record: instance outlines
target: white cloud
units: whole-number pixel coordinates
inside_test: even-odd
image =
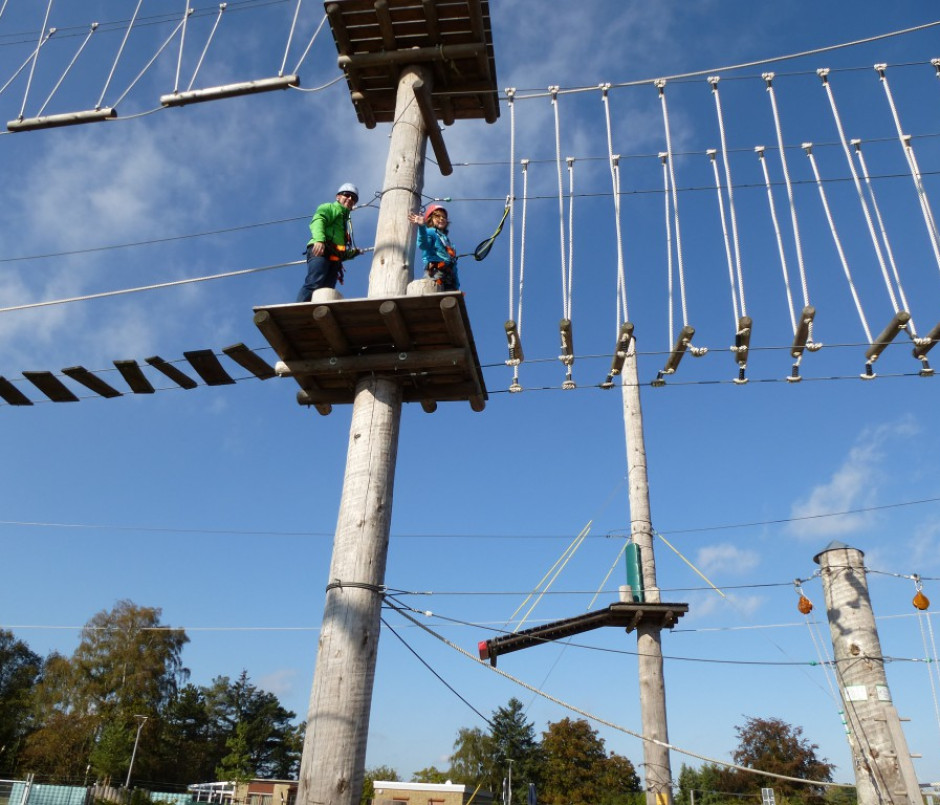
[[[908,438],[919,431],[914,419],[906,416],[899,421],[864,429],[842,463],[827,480],[819,483],[805,496],[792,504],[790,516],[796,520],[787,526],[790,533],[800,538],[813,539],[857,533],[868,527],[876,517],[871,512],[861,512],[833,517],[823,517],[823,515],[853,510],[874,505],[883,476],[881,468],[891,440]]]
[[[272,693],[282,700],[294,694],[298,675],[297,669],[279,669],[259,678],[257,686],[262,689]]]
[[[717,573],[732,574],[741,574],[751,571],[760,564],[760,556],[756,551],[744,550],[728,543],[724,543],[701,548],[697,555],[696,565],[707,577]]]

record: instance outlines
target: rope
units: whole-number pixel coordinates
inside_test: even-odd
[[[513,320],[515,275],[514,260],[514,219],[513,208],[515,197],[515,141],[516,131],[515,127],[514,88],[506,89],[510,121],[510,156],[509,185],[510,191],[509,195],[510,213],[509,240],[509,255],[508,276],[509,280],[508,299],[508,319]]]
[[[829,787],[855,787],[833,782],[809,780],[751,768],[706,756],[648,736],[617,724],[551,695],[498,668],[476,657],[419,621],[405,609],[418,613],[418,611],[393,602],[386,595],[386,600],[398,614],[436,639],[480,666],[511,681],[532,693],[593,721],[646,742],[705,762],[751,774],[756,774],[797,783]],[[434,616],[430,611],[421,613],[427,616]]]
[[[604,106],[608,148],[608,157],[611,176],[617,246],[617,311],[615,332],[619,333],[620,324],[628,320],[627,298],[624,265],[623,243],[621,209],[619,160],[621,156],[613,154],[613,140],[610,108],[608,95],[609,85],[601,85],[602,99]]]
[[[728,203],[734,249],[736,273],[741,305],[740,313],[742,317],[747,315],[738,229],[733,195],[734,189],[730,169],[730,165],[722,110],[718,88],[719,77],[710,77],[708,80],[712,87],[716,108],[722,152],[728,198]],[[737,320],[734,326],[737,327]]]
[[[574,205],[574,157],[566,157],[569,184],[568,193],[568,261],[567,294],[565,302],[565,318],[571,319],[571,305],[573,293],[573,274],[574,252],[573,244],[574,234],[574,223],[573,219]]]
[[[849,167],[862,210],[876,254],[877,259],[894,312],[898,313],[900,309],[880,244],[865,196],[843,127],[836,103],[831,85],[828,79],[829,69],[821,69],[816,71],[820,77],[828,98],[844,154]]]
[[[763,172],[771,216],[775,233],[778,250],[785,287],[792,330],[795,335],[797,328],[794,306],[785,251],[780,227],[773,196],[772,189],[763,146],[759,146],[756,150]]]
[[[918,622],[924,647],[925,657],[935,714],[940,728],[940,705],[938,701],[937,689],[930,663],[932,662],[936,666],[938,659],[931,621],[928,613],[918,610],[917,612]],[[915,587],[919,593],[921,587],[920,580],[915,575]],[[925,630],[925,624],[929,634],[930,644],[933,649],[933,657],[928,647],[928,636]],[[935,672],[940,674],[940,668]]]
[[[667,349],[671,349],[674,342],[674,310],[673,287],[673,261],[670,206],[670,186],[667,162],[668,156],[665,152],[659,154],[663,168],[665,226],[667,261],[667,308],[668,334]]]
[[[313,44],[317,38],[327,19],[325,14],[321,19],[321,20],[316,30],[311,38],[293,71],[295,74],[298,73],[303,62],[307,56]],[[341,75],[340,78],[345,78],[345,75]],[[327,86],[336,82],[330,82]]]
[[[212,275],[173,281],[117,290],[53,300],[31,303],[0,308],[0,313],[4,313],[16,311],[109,297],[178,286],[213,280],[239,276],[303,264],[303,260],[220,273]]]
[[[24,117],[26,105],[35,69],[38,59],[39,51],[43,43],[52,6],[54,0],[48,0],[47,6],[43,23],[40,32],[40,37],[37,46],[32,55],[32,60],[24,93],[24,97],[19,116],[20,120]],[[55,30],[54,28],[49,31],[49,37],[53,34]]]
[[[289,32],[281,65],[278,74],[279,77],[284,75],[284,72],[289,51],[296,28],[298,18],[302,2],[302,0],[297,0],[291,25]],[[321,26],[323,24],[321,19]]]
[[[518,311],[516,318],[517,328],[521,338],[522,328],[524,278],[526,235],[527,213],[527,205],[528,195],[527,191],[528,181],[528,170],[529,160],[524,158],[521,162],[522,167],[523,185],[523,198],[520,255],[519,280]]]
[[[549,87],[554,114],[555,137],[558,190],[559,218],[560,252],[562,288],[563,318],[568,318],[568,302],[569,294],[567,284],[566,250],[564,214],[564,195],[562,178],[559,110],[557,101],[558,87]]]
[[[180,44],[177,62],[177,66],[173,92],[177,94],[179,87],[179,83],[185,40],[188,19],[192,11],[190,4],[190,0],[186,0],[186,4],[183,17],[183,24],[180,39]]]
[[[727,262],[728,266],[730,287],[734,320],[733,326],[736,332],[740,316],[737,299],[734,264],[726,218],[721,185],[716,156],[717,152],[712,148],[708,154],[713,171],[722,230]]]
[[[91,37],[98,28],[98,22],[93,22],[88,33],[64,72],[37,113],[36,117],[41,117],[48,104],[80,56]]]
[[[184,26],[187,18],[185,16],[176,26],[153,56],[142,69],[116,101],[110,106],[117,107],[124,99],[171,42],[176,35]]]
[[[798,223],[792,187],[786,157],[778,108],[772,82],[775,74],[767,71],[762,76],[766,83],[766,87],[771,104],[775,126],[779,153],[790,210],[790,214],[802,290],[804,306],[810,306],[808,287],[804,263]]]
[[[667,162],[671,187],[673,211],[675,228],[676,260],[678,271],[683,326],[688,326],[688,322],[685,287],[683,257],[682,253],[677,191],[674,170],[668,112],[665,94],[665,80],[661,79],[654,83],[658,90],[662,109],[667,151]]]
[[[803,147],[809,159],[818,188],[819,193],[833,240],[864,330],[869,344],[873,344],[873,338],[859,297],[852,276],[851,271],[842,247],[831,212],[813,153],[811,143],[805,143]]]
[[[122,54],[132,28],[140,10],[143,0],[138,0],[136,7],[126,30],[101,94],[95,107],[96,109],[100,109],[119,61]]]
[[[874,214],[878,224],[881,237],[897,286],[903,309],[909,312],[910,307],[901,283],[897,266],[877,200],[861,147],[861,141],[856,139],[851,141],[858,159]],[[913,318],[907,323],[912,339],[918,341]]]
[[[940,233],[937,228],[922,179],[922,175],[917,164],[910,136],[904,134],[886,75],[886,65],[879,64],[874,66],[878,73],[886,95],[901,145],[908,163],[932,246],[936,258],[940,267]]]
[[[220,3],[217,15],[208,37],[196,65],[191,79],[187,87],[187,91],[191,91],[195,81],[219,25],[223,14],[227,7],[226,2]]]

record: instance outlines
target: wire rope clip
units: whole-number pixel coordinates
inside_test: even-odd
[[[791,374],[786,377],[787,382],[794,383],[799,383],[802,379],[800,372],[800,367],[799,360],[792,365]]]
[[[570,319],[562,318],[559,324],[561,343],[561,354],[558,359],[566,366],[566,378],[562,385],[562,389],[569,390],[576,388],[576,385],[572,378],[572,367],[575,360],[573,342],[572,324]]]
[[[504,325],[506,335],[509,354],[509,360],[505,361],[507,366],[516,366],[520,364],[524,361],[524,355],[517,323],[513,320],[507,320]]]
[[[934,375],[934,370],[930,366],[926,356],[921,357],[921,368],[919,371],[919,376],[926,377]]]
[[[871,380],[875,379],[876,375],[873,370],[873,362],[867,362],[865,366],[864,372],[860,374],[860,378],[864,380]]]

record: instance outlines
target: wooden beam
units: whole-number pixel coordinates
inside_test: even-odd
[[[240,343],[222,348],[223,353],[259,379],[265,380],[276,376],[275,370],[262,358],[243,343]]]
[[[270,311],[266,310],[261,310],[254,315],[253,320],[255,324],[280,357],[285,360],[291,357],[296,357],[294,351],[287,338],[274,319]]]
[[[155,390],[143,373],[138,363],[134,360],[115,360],[113,363],[129,386],[134,393],[143,394],[152,394]]]
[[[175,366],[158,356],[153,356],[145,359],[148,364],[152,366],[184,389],[195,389],[199,384]]]
[[[313,319],[333,351],[338,355],[348,354],[350,350],[349,342],[343,333],[331,309],[324,304],[315,308],[313,312]]]
[[[482,43],[474,43],[454,44],[445,46],[416,48],[386,52],[351,54],[343,54],[338,57],[338,65],[342,70],[351,69],[356,70],[385,65],[389,63],[400,64],[415,64],[440,60],[451,60],[465,58],[475,58],[486,55],[486,45]]]
[[[95,374],[83,367],[79,366],[63,368],[62,372],[67,376],[105,398],[111,398],[123,396],[121,392],[111,386]]]
[[[471,362],[468,352],[465,348],[452,348],[454,349],[369,354],[353,356],[287,361],[283,362],[292,376],[309,376],[347,374],[354,375],[376,373],[412,372],[424,369],[452,366],[459,369],[466,369]]]
[[[452,343],[456,345],[463,345],[468,343],[467,332],[460,311],[458,302],[456,298],[452,296],[448,296],[441,300],[440,305],[440,309],[448,331],[451,337]]]
[[[379,306],[379,312],[393,339],[393,344],[396,350],[409,351],[412,347],[413,341],[399,307],[393,300],[386,300]]]
[[[9,405],[16,406],[28,406],[33,405],[33,402],[8,380],[4,377],[0,376],[0,395]]]
[[[213,386],[234,384],[235,382],[225,370],[211,349],[184,352],[184,356],[208,386]]]
[[[50,399],[54,402],[77,402],[78,398],[51,372],[47,371],[23,371],[23,376],[32,383]]]
[[[453,167],[438,123],[434,111],[430,93],[423,81],[416,81],[413,87],[415,99],[422,116],[427,133],[431,143],[435,158],[442,175],[447,176],[453,174]]]

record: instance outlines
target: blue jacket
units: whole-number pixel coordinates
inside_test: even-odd
[[[417,244],[422,253],[423,264],[426,270],[429,264],[442,262],[448,265],[455,274],[457,259],[456,252],[446,231],[419,224],[417,228]]]

